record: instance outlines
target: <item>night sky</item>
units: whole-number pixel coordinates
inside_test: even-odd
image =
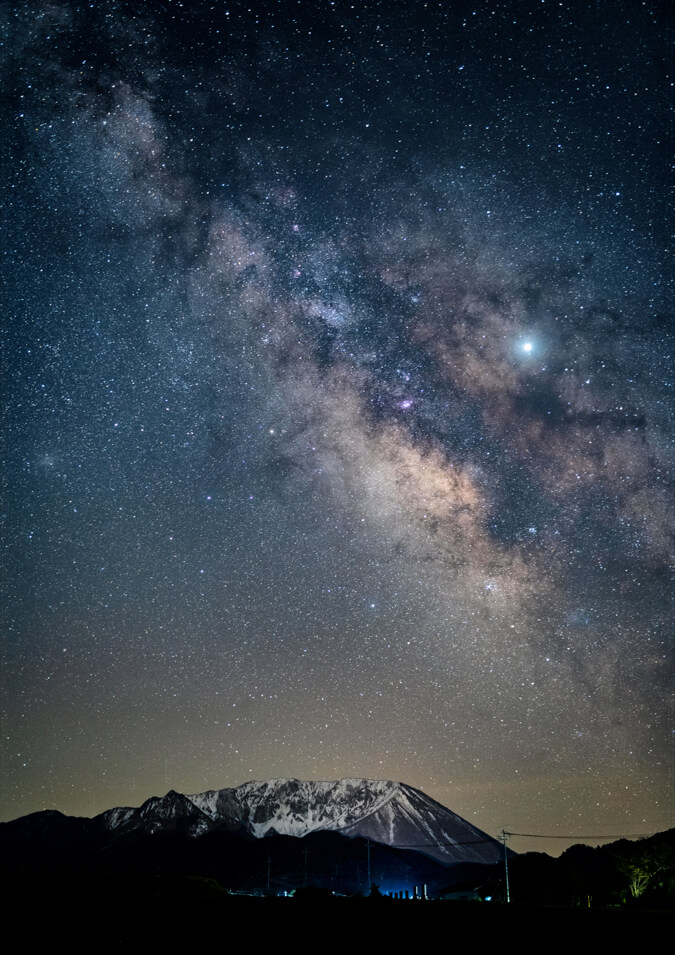
[[[417,786],[486,831],[601,836],[644,834],[672,826],[672,442],[674,326],[667,313],[668,36],[665,6],[655,2],[327,2],[17,2],[3,4],[3,343],[2,752],[0,818],[47,808],[88,815],[174,789],[187,793],[274,777],[396,779]],[[512,839],[513,848],[561,851],[566,841]]]

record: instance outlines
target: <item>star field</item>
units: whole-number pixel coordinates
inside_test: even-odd
[[[2,819],[47,807],[87,815],[173,789],[188,793],[274,776],[400,778],[487,830],[614,835],[656,831],[672,824],[672,327],[666,265],[667,29],[661,4],[617,1],[610,12],[569,2],[421,3],[73,3],[18,2],[3,11],[3,514]],[[565,848],[516,841],[514,849]]]

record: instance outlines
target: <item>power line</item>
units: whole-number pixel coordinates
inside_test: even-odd
[[[510,837],[514,836],[526,838],[557,839],[567,840],[574,839],[584,840],[632,839],[647,837],[655,834],[661,830],[654,829],[643,833],[582,835],[572,834],[546,834],[518,833],[505,830],[505,834]],[[458,842],[454,841],[439,841],[409,844],[385,843],[391,848],[420,848],[464,846],[493,843],[500,840],[489,838]]]
[[[382,843],[392,848],[417,848],[430,847],[453,846],[463,846],[492,843],[498,841],[489,836],[488,838],[461,842],[451,841],[440,841],[412,844],[404,844]]]
[[[603,840],[610,839],[626,839],[647,837],[656,834],[659,830],[654,829],[647,832],[627,834],[614,834],[579,835],[573,834],[569,835],[518,833],[507,831],[507,835],[512,836],[532,838],[561,839],[585,839],[594,840],[599,839]]]

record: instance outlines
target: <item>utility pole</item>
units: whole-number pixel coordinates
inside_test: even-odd
[[[509,903],[510,901],[509,877],[508,870],[507,843],[508,833],[502,829],[502,839],[504,847],[504,856],[505,878],[506,898],[506,902]]]
[[[270,896],[270,886],[271,864],[271,854],[268,854],[267,875],[267,895]]]
[[[368,890],[369,892],[372,886],[371,877],[370,850],[370,841],[368,838],[367,843],[367,880]]]

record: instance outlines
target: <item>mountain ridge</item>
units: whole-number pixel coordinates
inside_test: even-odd
[[[216,828],[262,838],[273,833],[302,837],[317,831],[335,831],[351,837],[359,836],[400,848],[414,848],[446,864],[465,862],[493,863],[501,857],[502,848],[500,843],[420,790],[401,782],[357,777],[312,781],[285,776],[267,780],[250,780],[237,786],[208,790],[187,796],[170,791],[165,797],[152,797],[136,810],[118,809],[102,814],[109,829],[141,827],[150,832],[178,826],[195,836]]]
[[[358,837],[396,849],[420,852],[447,866],[462,863],[492,864],[504,857],[501,843],[418,789],[401,782],[358,777],[313,781],[280,777],[266,780],[250,780],[237,786],[206,790],[200,793],[185,795],[172,789],[163,796],[150,796],[138,807],[119,806],[109,809],[93,817],[80,819],[84,832],[100,833],[101,837],[114,839],[135,833],[152,836],[162,833],[182,834],[193,839],[219,832],[256,840],[275,835],[302,838],[322,832],[333,832],[351,839]],[[27,816],[3,825],[15,830],[26,829],[36,833],[39,828],[57,826],[65,832],[76,820],[53,811],[48,815]]]

